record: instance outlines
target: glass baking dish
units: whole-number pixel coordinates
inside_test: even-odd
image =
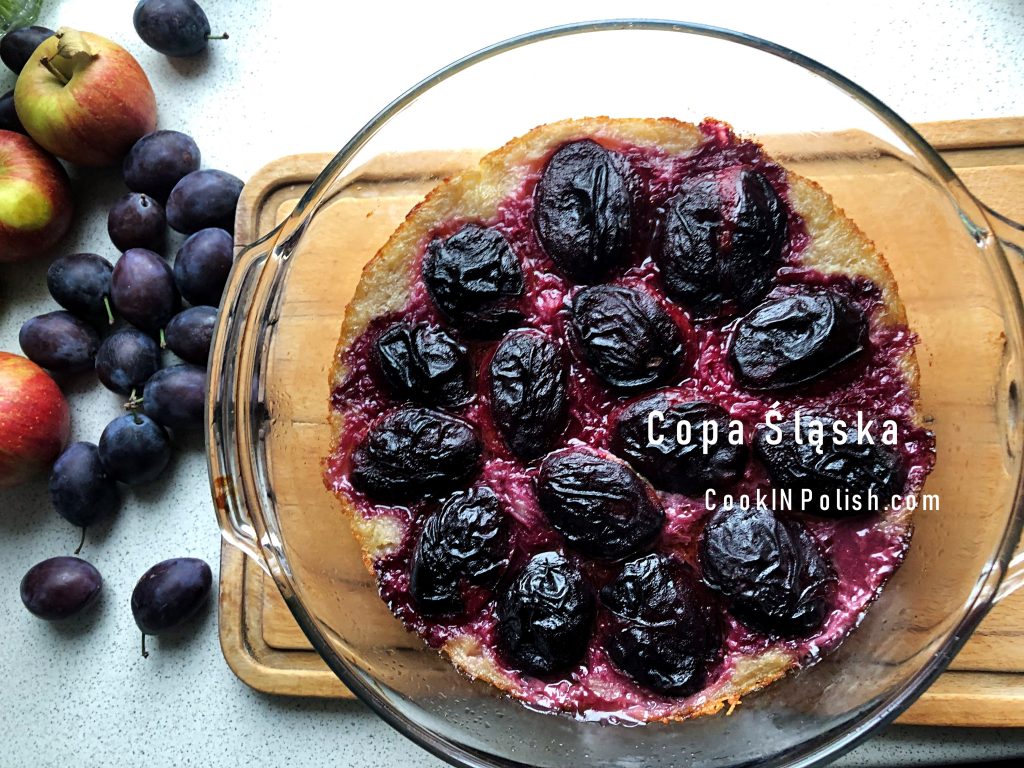
[[[1021,227],[985,208],[917,132],[871,95],[836,73],[788,49],[735,32],[671,21],[615,20],[567,25],[514,38],[460,59],[403,94],[346,143],[279,227],[241,253],[229,281],[211,355],[207,426],[211,482],[223,535],[269,573],[312,645],[345,684],[395,728],[452,764],[472,766],[808,765],[834,758],[906,708],[944,668],[991,606],[1022,583],[1024,564],[1013,556],[1021,530],[1021,382],[1022,378]],[[402,627],[379,599],[344,517],[321,481],[321,460],[329,450],[328,373],[344,310],[360,270],[408,209],[438,181],[530,127],[565,117],[604,116],[670,116],[695,123],[708,114],[729,121],[741,135],[756,137],[785,166],[821,183],[888,257],[919,341],[922,405],[937,439],[937,463],[924,491],[940,498],[940,509],[919,511],[910,554],[858,630],[826,660],[745,699],[731,715],[635,728],[581,722],[531,711],[462,676]]]

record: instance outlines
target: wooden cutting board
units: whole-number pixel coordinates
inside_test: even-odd
[[[239,551],[226,544],[222,548],[219,601],[221,646],[228,664],[243,682],[265,693],[346,699],[352,696],[309,645],[270,580]],[[900,723],[977,726],[1024,726],[1024,595],[1024,591],[1006,599],[988,616],[945,674],[900,719]],[[1024,117],[987,120],[947,122],[917,126],[973,191],[996,210],[1018,221],[1024,221]],[[472,160],[474,153],[395,156],[380,164],[389,205],[374,204],[372,218],[360,204],[331,207],[332,225],[349,238],[358,237],[373,253],[433,183],[423,179],[446,175]],[[325,154],[290,155],[268,164],[248,182],[241,197],[236,224],[236,243],[250,243],[271,229],[291,211],[301,194],[332,156]],[[333,291],[354,286],[362,264],[346,265],[346,274],[332,275]],[[844,138],[835,138],[822,156],[833,162],[842,157]],[[330,339],[338,330],[330,328]]]

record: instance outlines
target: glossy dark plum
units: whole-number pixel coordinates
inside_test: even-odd
[[[107,472],[118,481],[130,485],[138,485],[154,481],[163,471],[171,458],[171,447],[168,435],[164,428],[144,414],[131,413],[116,418],[107,425],[101,435],[98,446],[99,456]]]
[[[521,318],[518,303],[524,289],[522,268],[518,258],[503,235],[496,230],[468,223],[445,240],[436,239],[429,244],[422,266],[423,281],[432,300],[444,316],[466,334],[473,336],[494,336]]]
[[[512,666],[530,674],[544,677],[569,671],[581,661],[588,645],[594,623],[595,601],[591,587],[577,566],[557,552],[545,552],[533,556],[518,573],[497,603],[497,636],[499,650]]]
[[[781,260],[787,237],[786,209],[767,179],[759,171],[743,170],[733,174],[701,176],[685,180],[676,196],[668,201],[658,228],[653,251],[667,293],[702,317],[717,313],[726,303],[748,308],[762,298],[770,289]],[[730,220],[725,220],[723,192],[736,199]]]
[[[621,157],[589,139],[564,144],[548,160],[534,193],[534,221],[540,243],[559,269],[575,282],[589,284],[603,280],[613,268],[623,263],[629,254],[632,219],[630,190],[623,170],[625,163]]]
[[[393,411],[374,423],[352,453],[350,478],[354,487],[377,501],[394,502],[417,500],[425,494],[442,494],[466,485],[479,470],[482,451],[482,444],[475,428],[466,421],[431,409],[408,407]]]
[[[505,442],[520,459],[529,460],[539,457],[549,450],[565,425],[567,406],[567,362],[561,348],[541,332],[532,330],[516,330],[507,334],[498,346],[492,358],[489,369],[492,414]]]
[[[140,0],[133,14],[133,24],[140,38],[149,46],[160,53],[172,57],[188,57],[197,55],[205,49],[211,36],[211,28],[207,15],[195,0]]]
[[[189,236],[177,252],[173,269],[175,281],[182,296],[192,305],[218,306],[233,263],[233,239],[229,232],[216,228],[205,228]]]
[[[678,370],[684,353],[680,331],[666,311],[645,291],[620,286],[601,285],[582,289],[573,296],[571,307],[571,324],[583,356],[590,367],[610,386],[625,390],[642,388],[665,380]]]
[[[119,199],[108,212],[107,227],[109,236],[113,244],[122,252],[132,248],[143,248],[151,250],[160,250],[165,240],[166,232],[166,217],[163,207],[159,202],[143,193],[130,192]]]
[[[159,370],[146,382],[143,393],[143,407],[145,414],[161,425],[173,430],[189,430],[202,428],[206,395],[206,372],[204,368],[189,364],[181,364]]]
[[[624,462],[605,457],[588,448],[573,447],[551,453],[542,461],[536,483],[537,501],[551,525],[564,536],[569,545],[586,555],[605,558],[619,558],[634,554],[651,544],[659,533],[664,521],[664,512],[652,488]]]
[[[650,554],[626,564],[618,576],[601,590],[601,603],[611,616],[605,647],[614,664],[637,683],[660,694],[671,696],[689,696],[704,688],[708,681],[709,666],[721,656],[722,634],[719,618],[709,595],[689,568],[674,558],[659,554]]]
[[[47,286],[51,295],[58,304],[80,318],[98,324],[106,325],[113,323],[109,303],[113,265],[107,260],[94,253],[74,253],[56,258],[49,267],[47,273]]]
[[[736,370],[737,380],[746,388],[758,390],[779,390],[818,380],[857,356],[864,350],[868,331],[867,319],[857,306],[841,295],[829,290],[805,289],[800,292],[765,301],[739,321],[732,338],[729,353]]]
[[[148,655],[145,649],[145,635],[155,636],[176,630],[197,614],[209,597],[212,590],[212,573],[208,563],[196,558],[175,558],[160,562],[145,572],[136,585],[131,596],[131,610],[136,623],[143,635],[143,656]]]
[[[2,96],[0,96],[0,131],[10,131],[23,134],[27,134],[17,114],[14,102],[14,91],[10,90]]]
[[[36,48],[45,40],[54,35],[54,31],[48,28],[40,26],[29,26],[11,30],[0,38],[0,59],[12,71],[17,74],[21,72]]]
[[[386,381],[396,395],[428,405],[453,406],[467,402],[472,396],[472,375],[467,349],[441,328],[424,323],[413,325],[406,323],[395,323],[382,332],[375,344],[375,360]]]
[[[217,309],[210,306],[196,306],[184,310],[173,317],[166,327],[165,332],[166,344],[168,348],[184,361],[203,367],[207,365],[212,337],[217,318]]]
[[[34,616],[49,621],[65,620],[79,614],[95,603],[102,589],[102,577],[94,566],[78,557],[52,557],[35,565],[25,574],[20,584],[20,594],[23,604]]]
[[[410,577],[410,592],[419,610],[426,615],[459,614],[463,611],[462,582],[490,587],[497,579],[508,562],[509,538],[508,521],[493,490],[484,485],[451,496],[439,510],[427,518],[413,554]]]
[[[796,440],[796,425],[791,417],[771,428],[761,424],[756,428],[752,444],[755,454],[766,467],[774,485],[794,490],[794,503],[805,513],[827,517],[855,516],[864,513],[836,503],[837,496],[857,496],[867,511],[868,494],[877,494],[880,506],[887,506],[892,496],[902,491],[906,476],[902,460],[894,449],[879,442],[880,436],[874,434],[874,444],[858,442],[856,425],[840,431],[845,443],[836,440],[835,420],[831,416],[801,415],[801,441]],[[806,489],[812,493],[811,503],[805,506],[800,492]],[[815,426],[819,421],[821,425],[821,446],[815,445],[817,434]]]
[[[698,555],[704,581],[709,587],[722,595],[734,615],[749,627],[768,635],[786,637],[803,637],[812,634],[820,628],[828,612],[834,574],[809,532],[796,519],[786,519],[765,508],[755,506],[747,510],[736,508],[720,508],[710,517],[699,539]]]
[[[97,353],[95,366],[99,378],[105,387],[122,395],[141,394],[144,384],[161,368],[161,355],[158,343],[150,336],[134,328],[125,328],[115,332],[102,341]]]
[[[68,446],[53,465],[49,480],[49,495],[56,511],[71,524],[84,528],[96,521],[117,511],[120,503],[120,498],[116,482],[107,472],[100,459],[97,445],[86,442],[76,442]]]
[[[158,201],[165,202],[173,188],[182,178],[200,167],[201,155],[199,148],[191,137],[181,132],[169,130],[158,130],[144,136],[135,143],[123,161],[122,172],[126,186],[133,191],[147,194]]]
[[[152,334],[159,332],[180,309],[180,300],[170,267],[158,254],[145,249],[133,248],[124,253],[114,267],[111,283],[111,299],[118,314],[133,325]]]
[[[670,403],[663,393],[656,393],[627,404],[618,414],[612,429],[610,451],[628,462],[658,489],[698,496],[710,488],[719,489],[730,486],[743,475],[748,459],[746,444],[732,445],[729,439],[729,415],[721,406],[707,402],[692,402]],[[660,412],[662,419],[652,420],[651,413]],[[649,430],[654,432],[656,442],[652,445]],[[704,450],[705,430],[708,437],[708,449]],[[685,444],[679,441],[680,431],[684,440],[690,438]]]
[[[30,318],[22,326],[19,333],[19,343],[25,355],[38,365],[56,373],[75,373],[91,370],[101,340],[95,328],[66,311],[60,310]]]
[[[184,234],[191,234],[206,228],[218,228],[233,232],[236,205],[244,184],[239,178],[223,171],[211,169],[201,169],[184,176],[173,188],[168,198],[166,208],[167,221],[172,228]]]

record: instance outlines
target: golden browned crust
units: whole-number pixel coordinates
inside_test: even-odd
[[[346,353],[374,318],[402,310],[407,305],[413,287],[418,253],[438,223],[455,218],[485,222],[495,219],[499,204],[517,190],[542,158],[567,141],[583,138],[603,139],[656,149],[669,154],[688,154],[706,140],[696,126],[671,119],[616,119],[598,117],[563,121],[538,127],[484,157],[478,164],[440,183],[410,214],[366,267],[346,313],[330,374],[331,390],[344,381]],[[883,301],[874,321],[884,325],[906,325],[906,317],[893,275],[882,255],[818,184],[787,170],[788,202],[805,223],[810,243],[800,256],[803,264],[823,272],[867,277],[880,288]],[[689,701],[663,719],[679,720],[717,712],[728,705],[730,713],[742,697],[779,679],[800,663],[793,651],[770,649],[756,656],[742,658],[713,688],[707,690],[695,701]],[[451,638],[442,649],[460,671],[472,678],[483,680],[510,694],[517,695],[516,681],[495,664],[477,639],[467,634]],[[339,495],[343,510],[352,520],[353,532],[363,548],[365,563],[372,573],[374,559],[402,542],[405,524],[395,518],[381,515],[364,519],[343,495]],[[903,356],[903,368],[917,404],[919,369],[912,349]],[[910,512],[891,513],[883,523],[907,534],[911,528]],[[337,445],[344,426],[344,415],[331,409],[332,448]]]

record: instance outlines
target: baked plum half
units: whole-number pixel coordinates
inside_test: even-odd
[[[805,290],[765,301],[740,320],[731,341],[730,356],[741,384],[751,389],[780,390],[819,380],[863,352],[867,341],[867,320],[860,309],[845,297],[833,291],[817,289]]]
[[[548,676],[567,672],[581,661],[590,641],[595,615],[595,601],[592,588],[578,567],[559,552],[549,551],[534,555],[515,576],[497,604],[497,634],[499,649],[514,667],[533,675]]]
[[[428,405],[445,406],[458,406],[472,397],[471,373],[467,349],[441,328],[423,323],[415,325],[395,323],[382,332],[376,343],[375,349],[377,365],[388,384],[397,396]]]
[[[563,428],[568,404],[567,393],[568,365],[561,348],[541,332],[530,330],[515,330],[506,335],[498,346],[490,363],[490,387],[492,415],[508,447],[520,458],[528,461],[543,455],[551,446]]]
[[[652,691],[669,696],[688,696],[702,689],[708,681],[709,669],[721,655],[722,637],[717,607],[691,570],[676,558],[661,554],[651,554],[627,563],[617,577],[601,590],[601,603],[610,615],[609,628],[605,646],[612,661],[636,682]]]
[[[559,269],[575,282],[588,284],[601,281],[628,257],[632,224],[632,200],[621,156],[588,139],[563,144],[550,158],[543,171],[534,196],[534,214],[537,234],[543,248]]]
[[[563,536],[570,547],[590,556],[614,559],[636,553],[651,544],[660,531],[664,520],[664,511],[653,489],[623,461],[604,456],[591,449],[573,447],[550,453],[542,462],[537,477],[537,500],[551,526]]]
[[[522,316],[517,304],[525,289],[521,264],[505,236],[495,229],[473,224],[467,224],[446,239],[437,238],[430,243],[423,260],[422,277],[430,297],[444,317],[467,336],[491,336],[517,322]]]
[[[883,507],[905,486],[906,474],[902,459],[895,450],[878,442],[860,441],[855,425],[836,431],[836,420],[828,416],[804,414],[798,419],[803,437],[797,440],[797,424],[793,418],[771,428],[762,424],[756,428],[753,441],[754,452],[763,464],[775,486],[793,491],[798,500],[802,502],[804,491],[812,496],[809,504],[800,504],[799,511],[814,515],[840,517],[859,513],[849,505],[837,504],[835,500],[853,496],[859,497],[865,511],[870,494],[877,496],[879,505]],[[808,439],[814,432],[816,423],[821,425],[820,438]]]
[[[729,415],[721,406],[707,401],[671,402],[664,393],[656,393],[631,402],[618,413],[611,436],[611,451],[626,460],[659,490],[696,495],[703,494],[708,488],[719,489],[729,487],[742,477],[747,464],[748,450],[745,444],[731,444],[726,436],[729,430]],[[708,439],[708,448],[703,447],[705,435]]]
[[[701,317],[711,317],[732,307],[748,308],[768,293],[779,268],[787,239],[787,217],[785,205],[763,173],[751,169],[726,169],[685,179],[676,194],[665,203],[653,251],[667,294]]]
[[[712,514],[700,535],[699,561],[705,584],[721,595],[735,616],[752,628],[765,634],[783,637],[807,636],[822,625],[829,607],[829,595],[834,577],[831,569],[810,533],[797,520],[784,518],[769,509],[755,506],[749,509],[723,508]]]
[[[489,587],[497,580],[508,561],[509,537],[508,521],[493,490],[485,485],[452,496],[425,522],[413,554],[410,578],[410,593],[419,610],[428,615],[461,613],[463,608],[461,589],[463,583]]]
[[[616,389],[633,390],[664,381],[679,369],[684,350],[681,333],[669,314],[646,291],[622,286],[601,285],[583,289],[574,294],[571,306],[571,324],[585,361],[606,384]]]
[[[411,501],[422,495],[444,493],[467,483],[479,469],[482,446],[476,427],[461,419],[428,408],[406,407],[391,412],[372,425],[352,454],[350,477],[353,486],[378,501],[395,502]]]

